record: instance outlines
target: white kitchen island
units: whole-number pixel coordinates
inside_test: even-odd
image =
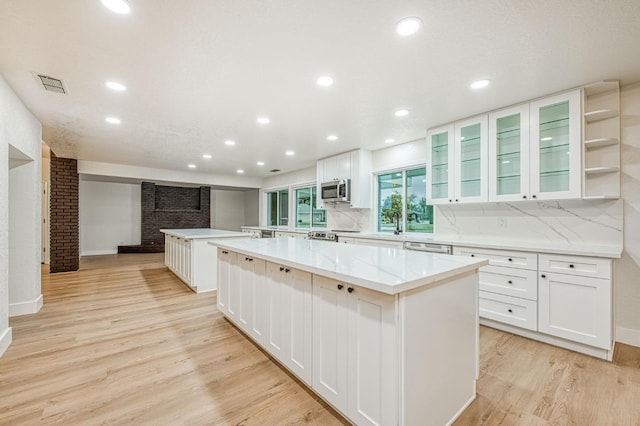
[[[219,239],[242,238],[250,238],[251,234],[233,231],[205,228],[195,228],[193,229],[163,229],[159,231],[165,234],[165,265],[194,291],[198,293],[217,290],[217,249],[206,243]]]
[[[355,246],[319,241],[284,238],[242,240],[219,240],[209,243],[218,247],[218,307],[226,317],[350,421],[359,425],[442,425],[452,423],[475,397],[475,385],[478,373],[478,268],[488,263],[484,260],[380,247]]]

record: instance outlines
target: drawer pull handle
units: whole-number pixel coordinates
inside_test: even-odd
[[[222,251],[223,254],[228,254],[228,251]]]
[[[537,198],[537,196],[536,195],[532,195],[532,198]]]
[[[541,275],[542,278],[546,278],[546,275],[544,274]]]
[[[510,307],[508,310],[509,313],[513,313],[513,311]]]
[[[348,287],[348,292],[351,293],[355,290],[351,287]]]
[[[509,279],[508,284],[513,284],[512,280],[510,280]]]
[[[475,254],[471,254],[471,257],[475,257]]]
[[[342,284],[338,284],[337,286],[338,290],[342,290],[344,286]]]
[[[284,271],[285,268],[284,267],[280,267],[279,269],[280,271]]]
[[[524,194],[522,198],[524,199],[527,199],[527,196],[525,195]]]
[[[511,262],[514,260],[512,258],[508,258],[508,261]]]
[[[285,268],[285,272],[287,273],[291,271],[290,270],[289,268]]]
[[[573,264],[569,264],[569,268],[574,268],[575,266]]]

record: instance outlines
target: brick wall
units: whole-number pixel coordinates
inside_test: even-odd
[[[50,273],[73,271],[77,271],[79,267],[79,177],[77,171],[77,160],[57,157],[52,152],[50,166]]]
[[[141,190],[141,246],[145,247],[154,246],[164,246],[164,235],[158,230],[176,228],[210,228],[210,187],[193,188],[166,186],[161,186],[148,182],[143,182]]]

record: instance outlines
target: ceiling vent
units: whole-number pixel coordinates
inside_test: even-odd
[[[40,74],[36,74],[37,79],[39,80],[45,90],[58,93],[65,94],[67,93],[62,80],[44,75]]]
[[[282,170],[278,169],[273,169],[269,171],[272,173],[280,172]]]

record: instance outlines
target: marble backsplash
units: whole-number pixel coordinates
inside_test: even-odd
[[[371,232],[371,209],[358,209],[350,208],[348,204],[338,204],[327,205],[325,208],[327,212],[327,228],[330,229],[347,230],[363,232]]]
[[[538,201],[506,203],[466,204],[437,206],[435,210],[435,233],[437,237],[454,240],[491,241],[512,241],[524,244],[556,245],[560,247],[576,247],[582,245],[616,247],[623,247],[623,200],[564,200],[562,201]]]

